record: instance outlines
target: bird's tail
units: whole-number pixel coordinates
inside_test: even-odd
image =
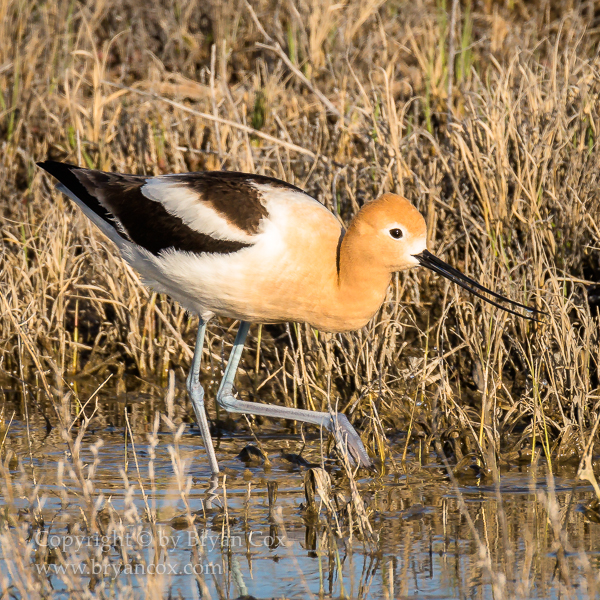
[[[90,191],[81,181],[77,175],[77,171],[86,172],[87,170],[77,166],[55,161],[45,161],[36,163],[41,168],[47,171],[59,181],[56,188],[67,196],[77,204],[91,221],[110,239],[120,247],[123,246],[124,241],[129,241],[125,234],[119,228],[113,216],[103,205],[100,198],[94,190]]]

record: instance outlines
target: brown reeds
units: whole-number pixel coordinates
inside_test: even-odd
[[[193,320],[168,299],[145,290],[109,246],[33,166],[35,160],[49,156],[99,168],[141,173],[223,168],[265,172],[300,184],[348,221],[362,203],[388,189],[405,194],[427,215],[433,249],[484,284],[550,312],[543,325],[534,325],[486,307],[431,274],[417,271],[401,275],[373,323],[357,334],[331,337],[302,326],[292,327],[292,339],[274,343],[284,330],[265,327],[259,364],[251,366],[260,390],[288,403],[321,409],[327,401],[326,382],[330,377],[335,401],[366,429],[377,449],[383,447],[375,420],[380,418],[384,431],[410,430],[442,437],[458,423],[477,433],[471,443],[503,451],[502,440],[543,442],[552,455],[568,430],[583,440],[597,408],[597,335],[584,286],[597,277],[596,117],[597,103],[595,33],[586,33],[586,12],[573,11],[556,21],[537,11],[528,22],[509,10],[473,15],[467,4],[455,19],[454,67],[450,71],[444,39],[448,34],[447,13],[432,4],[426,12],[403,6],[400,19],[391,6],[293,5],[272,23],[268,4],[246,5],[233,33],[225,17],[233,7],[223,3],[185,20],[167,12],[169,33],[161,36],[144,8],[133,3],[120,9],[137,27],[122,26],[108,3],[70,12],[67,6],[6,3],[1,55],[3,100],[2,211],[2,369],[30,380],[36,363],[19,342],[20,327],[26,327],[42,367],[51,371],[59,394],[68,375],[85,373],[101,379],[112,371],[164,377],[170,368],[187,367]],[[303,13],[319,16],[317,30],[304,25]],[[222,356],[212,340],[213,370]],[[454,86],[446,85],[448,73],[455,74]],[[422,409],[413,415],[417,394]]]
[[[157,2],[48,2],[0,0],[0,379],[8,386],[20,386],[32,412],[44,411],[49,425],[68,430],[67,421],[97,418],[90,395],[102,384],[117,395],[138,387],[132,376],[161,383],[172,370],[182,382],[190,360],[196,321],[169,299],[147,290],[110,245],[33,164],[48,157],[100,169],[151,174],[225,168],[274,175],[301,186],[348,222],[363,203],[387,190],[406,195],[427,217],[432,251],[484,285],[549,313],[538,325],[481,303],[437,276],[420,269],[398,275],[381,310],[367,327],[353,334],[331,336],[302,325],[257,327],[242,360],[239,390],[250,397],[323,411],[337,405],[358,426],[381,469],[410,473],[433,456],[485,477],[510,464],[533,464],[541,457],[553,468],[572,464],[597,489],[593,456],[597,448],[597,414],[600,406],[597,283],[600,279],[599,98],[598,18],[594,2],[405,2],[227,1],[164,6]],[[203,380],[211,413],[216,382],[232,341],[233,322],[210,323]],[[81,490],[88,527],[107,504],[90,494],[74,451],[72,477]],[[516,587],[494,578],[498,567],[485,556],[495,591],[528,595],[529,578]],[[172,382],[168,421],[174,428],[191,414],[183,393],[174,409]],[[551,493],[544,506],[558,546],[567,552]],[[364,536],[371,516],[362,500],[350,508]],[[173,453],[180,497],[186,498],[185,470]],[[11,542],[25,558],[26,540],[14,529]],[[349,498],[361,497],[350,471]],[[3,495],[9,494],[11,476],[5,467]],[[23,580],[22,590],[42,584]],[[401,465],[407,454],[418,462]]]

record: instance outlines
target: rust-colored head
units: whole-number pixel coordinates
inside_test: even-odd
[[[419,212],[409,201],[402,197],[391,193],[387,193],[379,198],[364,205],[352,223],[348,231],[349,237],[354,239],[356,244],[360,244],[362,252],[391,272],[395,272],[418,266],[420,261],[414,256],[426,250],[426,242],[427,232],[424,218]]]
[[[366,204],[359,212],[351,224],[342,243],[340,258],[341,271],[340,280],[346,283],[345,301],[352,300],[356,304],[363,303],[363,315],[373,314],[373,306],[380,306],[384,296],[378,292],[389,284],[390,273],[412,268],[420,265],[428,268],[441,275],[491,304],[513,314],[532,320],[537,320],[532,314],[545,314],[540,311],[509,299],[483,286],[429,252],[426,246],[427,233],[425,220],[415,207],[403,197],[388,193]],[[499,303],[508,303],[525,310],[531,314],[523,314]],[[366,290],[376,290],[370,295]],[[360,301],[353,298],[353,292]]]

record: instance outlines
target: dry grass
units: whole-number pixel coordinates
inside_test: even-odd
[[[595,30],[586,29],[587,9],[573,10],[554,21],[552,11],[460,6],[455,16],[453,81],[448,85],[448,15],[436,5],[290,3],[273,15],[271,5],[219,3],[208,9],[166,10],[133,3],[117,9],[109,2],[85,6],[4,2],[0,57],[2,157],[2,274],[1,357],[3,370],[30,381],[38,366],[48,371],[59,396],[71,374],[92,374],[100,381],[110,373],[165,377],[170,367],[187,369],[194,322],[169,300],[146,291],[110,247],[34,167],[34,161],[49,156],[104,169],[142,173],[224,168],[268,173],[301,185],[348,220],[367,199],[389,189],[407,195],[427,216],[433,249],[483,284],[550,312],[544,325],[534,325],[484,305],[423,269],[399,276],[383,309],[369,326],[353,335],[331,337],[302,326],[262,328],[260,345],[245,353],[246,388],[284,403],[318,408],[335,402],[366,430],[372,448],[384,452],[379,433],[411,430],[412,437],[446,441],[458,427],[462,452],[491,447],[498,454],[541,443],[558,460],[570,458],[560,443],[574,440],[583,449],[598,409],[598,335],[583,284],[598,279],[598,65]],[[218,370],[231,325],[224,322],[212,328],[210,371]],[[26,329],[32,348],[18,341]]]
[[[544,324],[531,324],[481,303],[424,269],[398,275],[386,303],[369,326],[352,335],[328,336],[303,325],[256,327],[242,361],[241,394],[316,410],[337,404],[363,432],[366,445],[395,469],[404,450],[425,460],[432,452],[460,467],[471,464],[487,473],[507,463],[532,462],[541,451],[551,464],[582,464],[581,475],[593,481],[597,417],[600,406],[597,283],[600,279],[599,108],[600,81],[596,3],[551,2],[404,2],[232,1],[165,5],[155,2],[46,3],[0,0],[0,226],[0,366],[6,382],[27,384],[53,407],[74,387],[73,418],[96,386],[114,374],[107,386],[122,390],[126,375],[164,379],[173,368],[182,382],[190,361],[196,322],[167,298],[147,291],[111,247],[34,166],[35,161],[49,157],[107,170],[152,174],[222,168],[269,174],[300,185],[348,222],[363,202],[388,190],[406,195],[427,216],[432,251],[484,285],[550,313]],[[233,337],[233,324],[224,320],[210,326],[204,380],[210,400]]]

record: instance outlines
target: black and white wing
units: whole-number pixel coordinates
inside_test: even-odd
[[[36,163],[56,178],[60,183],[57,187],[74,201],[95,224],[121,248],[124,242],[131,242],[157,256],[167,250],[189,252],[197,254],[230,254],[252,245],[264,222],[269,216],[265,199],[265,190],[299,193],[306,199],[310,198],[297,187],[274,178],[235,172],[218,171],[167,175],[150,177],[96,171],[54,161]]]

